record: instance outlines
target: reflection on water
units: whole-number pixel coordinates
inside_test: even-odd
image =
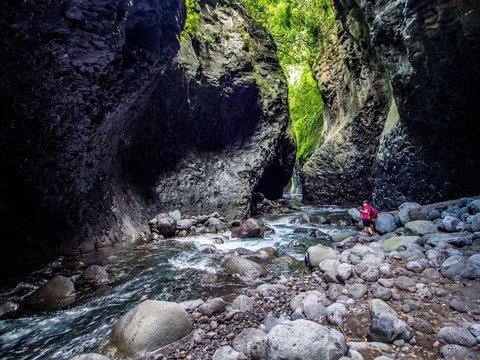
[[[72,305],[59,311],[39,313],[21,313],[19,318],[0,321],[0,353],[2,359],[64,359],[83,352],[98,352],[107,338],[113,326],[121,316],[146,299],[180,302],[187,300],[238,293],[241,287],[254,285],[245,283],[241,280],[221,272],[222,254],[237,248],[244,248],[254,251],[266,247],[275,247],[279,256],[288,255],[302,261],[307,247],[319,243],[329,244],[328,237],[312,237],[307,234],[313,229],[330,235],[347,229],[343,223],[330,225],[315,223],[305,223],[305,215],[311,220],[338,214],[344,215],[347,209],[329,206],[303,206],[301,211],[287,215],[270,215],[260,219],[270,231],[266,231],[265,239],[231,239],[228,232],[222,235],[225,243],[215,244],[217,234],[148,243],[120,251],[102,260],[100,264],[115,278],[115,283],[94,289],[78,289],[77,301]],[[0,299],[18,302],[53,274],[64,272],[61,259],[48,265],[46,269],[23,279],[14,286],[0,290]],[[263,264],[270,274],[266,281],[288,275],[290,268],[284,261],[275,261]],[[216,253],[212,255],[201,251],[208,248],[215,249]]]

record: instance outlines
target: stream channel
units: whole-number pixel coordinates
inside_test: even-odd
[[[357,231],[354,227],[347,225],[347,209],[335,206],[307,206],[296,201],[299,211],[286,215],[265,215],[258,220],[273,231],[266,231],[264,239],[232,239],[229,232],[222,234],[208,234],[200,236],[155,241],[117,250],[96,263],[105,268],[114,278],[114,283],[96,288],[77,289],[77,299],[75,303],[61,310],[48,312],[35,312],[21,311],[15,319],[0,320],[0,359],[67,359],[74,355],[86,352],[99,352],[119,318],[146,299],[179,302],[190,300],[230,296],[230,301],[247,288],[255,288],[259,283],[245,282],[222,271],[221,266],[226,254],[240,248],[256,251],[261,248],[272,247],[278,252],[278,258],[262,264],[270,274],[259,282],[274,282],[292,274],[291,257],[303,262],[307,247],[321,243],[325,245],[331,244],[328,236],[338,232]],[[0,289],[0,300],[21,303],[22,299],[55,274],[66,274],[62,263],[64,259],[59,259],[39,270]],[[323,218],[329,219],[330,224],[321,224]],[[223,239],[224,244],[217,244],[219,236]],[[78,274],[69,277],[74,281]],[[328,235],[319,235],[318,230]]]

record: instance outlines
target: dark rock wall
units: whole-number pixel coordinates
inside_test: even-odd
[[[0,218],[4,244],[1,254],[2,277],[61,254],[70,255],[84,253],[130,239],[146,228],[149,219],[160,212],[176,209],[192,213],[218,211],[233,217],[247,217],[253,189],[268,175],[266,170],[282,159],[288,121],[287,89],[270,37],[236,10],[212,0],[201,2],[199,35],[191,42],[187,37],[180,50],[179,36],[185,17],[185,5],[183,0],[91,1],[10,1],[3,7],[0,20],[3,35],[0,39],[0,98],[2,110],[0,128]]]
[[[354,204],[370,196],[372,189],[372,170],[379,139],[390,100],[388,75],[370,40],[369,29],[362,11],[354,0],[336,1],[336,14],[335,41],[331,44],[314,69],[314,76],[317,80],[324,104],[324,130],[322,144],[302,168],[302,181],[304,200],[308,202],[314,202],[326,204]]]
[[[316,76],[326,104],[327,124],[324,143],[303,168],[305,200],[325,203],[332,202],[341,204],[358,203],[364,198],[372,198],[377,206],[387,209],[392,208],[405,201],[431,202],[479,193],[480,188],[478,140],[480,124],[478,120],[479,107],[480,17],[479,3],[474,1],[431,1],[427,0],[399,3],[384,1],[334,1],[337,17],[337,40],[333,45],[334,53],[327,52],[316,68]],[[362,102],[366,94],[371,94],[370,101]]]

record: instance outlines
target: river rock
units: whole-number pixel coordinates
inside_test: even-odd
[[[437,209],[434,208],[429,211],[427,216],[427,220],[432,221],[432,222],[440,218],[441,216],[441,212]]]
[[[267,334],[261,330],[254,328],[248,328],[243,330],[240,334],[235,337],[232,342],[232,347],[236,350],[247,356],[249,359],[258,360],[266,358],[266,338]]]
[[[256,251],[252,254],[253,257],[257,257],[261,259],[264,259],[273,258],[277,257],[277,253],[276,250],[270,247],[265,247],[267,248],[262,248]]]
[[[231,229],[233,239],[234,238],[259,238],[263,237],[263,231],[260,225],[256,219],[249,218],[239,226]]]
[[[188,314],[180,305],[170,302],[146,300],[122,317],[115,325],[112,331],[111,338],[112,344],[116,346],[119,351],[130,356],[135,356],[140,354],[149,352],[169,344],[189,334],[193,328],[192,322]]]
[[[342,304],[336,303],[327,307],[326,312],[326,318],[329,324],[337,326],[343,326],[343,319],[347,314],[347,310],[345,306]]]
[[[448,345],[441,346],[439,351],[442,358],[450,360],[455,360],[459,359],[464,360],[477,360],[478,358],[477,353],[468,348],[459,345],[451,344],[446,344]]]
[[[312,321],[302,320],[286,321],[275,326],[267,335],[267,360],[300,359],[311,359],[336,360],[347,353],[347,349],[345,339],[343,335],[336,330],[330,329]]]
[[[96,265],[91,265],[86,269],[78,279],[77,282],[82,285],[86,285],[99,286],[110,283],[113,281],[112,277],[108,273],[103,267]]]
[[[337,260],[339,257],[335,251],[331,247],[327,247],[320,244],[312,246],[307,249],[308,264],[312,267],[318,267],[321,262],[327,259]]]
[[[396,227],[395,220],[394,216],[388,213],[381,212],[378,216],[374,221],[374,225],[375,231],[379,233],[381,235],[395,231]]]
[[[332,241],[337,243],[342,241],[356,234],[349,232],[339,232],[341,233],[336,233],[331,235],[331,237]]]
[[[253,261],[237,256],[227,258],[223,263],[222,266],[227,272],[234,274],[238,274],[242,276],[246,277],[252,280],[265,276],[269,273],[259,264]]]
[[[443,224],[443,228],[448,232],[455,232],[457,227],[461,221],[457,218],[452,216],[446,216],[442,221]]]
[[[215,298],[209,300],[200,306],[198,307],[198,311],[204,315],[209,316],[211,316],[216,313],[219,313],[224,310],[227,305],[227,303],[220,298]]]
[[[89,354],[85,354],[77,355],[69,359],[70,360],[110,360],[110,358],[102,355],[101,354],[91,353],[87,353]]]
[[[372,286],[371,290],[374,298],[386,301],[390,300],[392,297],[392,293],[391,289],[378,285],[374,286]]]
[[[478,213],[473,216],[472,215],[471,222],[471,227],[473,232],[477,232],[480,231],[480,213]]]
[[[411,332],[407,324],[403,321],[399,319],[397,313],[383,301],[375,298],[370,304],[370,312],[372,320],[371,326],[369,332],[369,338],[375,341],[390,343],[397,339],[409,340],[411,337]]]
[[[405,235],[410,236],[422,236],[428,234],[436,233],[438,232],[437,227],[433,222],[425,220],[414,220],[416,221],[411,221],[405,224],[404,229],[405,227]]]
[[[348,295],[354,299],[359,299],[363,298],[366,294],[368,289],[366,285],[362,284],[353,284],[349,287],[348,291]]]
[[[397,288],[404,291],[415,292],[416,290],[416,280],[406,276],[399,276],[395,281],[394,283]]]
[[[357,209],[356,208],[352,208],[348,210],[348,213],[352,220],[356,223],[362,220],[362,216],[361,212]]]
[[[229,307],[230,309],[235,310],[242,312],[253,312],[253,311],[255,307],[255,300],[245,295],[238,295],[234,300]]]
[[[463,346],[471,347],[476,346],[477,342],[475,338],[468,329],[454,326],[450,326],[448,327],[444,327],[440,329],[436,336],[437,340],[444,344],[455,344]]]
[[[29,307],[39,310],[47,310],[47,311],[60,309],[73,303],[76,299],[76,292],[73,283],[67,278],[60,275],[57,275],[49,281],[41,286],[31,294],[25,298],[24,303]]]
[[[166,237],[174,236],[177,228],[177,220],[169,215],[170,214],[161,213],[154,218],[153,222],[154,228],[158,234],[159,234]]]
[[[318,266],[324,277],[327,282],[333,282],[337,281],[337,268],[339,264],[340,264],[338,260],[328,259],[326,259],[321,262]]]
[[[457,279],[459,280],[464,279],[472,279],[472,280],[480,278],[480,267],[470,261],[466,258],[461,256],[451,256],[445,260],[442,264],[440,269],[440,273],[445,277],[452,279]]]
[[[474,215],[480,212],[480,200],[475,200],[471,202],[470,202],[467,207],[469,213],[473,215]]]
[[[16,303],[11,301],[0,302],[0,320],[4,320],[6,319],[13,318],[18,312],[20,308],[19,304]]]
[[[197,308],[205,303],[202,299],[195,299],[197,300],[193,300],[185,301],[178,304],[183,307],[186,310],[192,310]]]
[[[367,270],[360,275],[360,277],[364,280],[368,282],[375,282],[380,278],[380,274],[378,268],[374,266],[370,266]]]
[[[475,265],[480,266],[480,254],[475,254],[469,257],[469,261],[470,261],[475,264]]]
[[[228,346],[222,346],[216,350],[212,358],[212,360],[247,360],[248,358],[243,354],[233,349],[232,347]]]
[[[416,203],[407,202],[402,204],[398,207],[398,211],[397,213],[401,223],[403,226],[409,222],[413,220],[410,216],[410,211],[414,209],[418,209],[421,208],[421,204]]]
[[[317,321],[321,317],[325,315],[325,306],[329,305],[329,302],[324,294],[318,291],[314,290],[307,292],[301,293],[296,296],[291,300],[290,304],[290,308],[294,311],[298,309],[301,309],[306,318],[310,320]]]
[[[270,296],[274,294],[282,293],[283,291],[287,290],[287,287],[281,284],[260,284],[255,290],[256,293],[260,294],[265,297]]]
[[[433,246],[437,246],[441,244],[445,244],[447,243],[459,247],[467,246],[472,244],[473,238],[473,234],[469,233],[465,233],[441,233],[429,234],[422,237],[422,241],[426,244]]]
[[[349,279],[350,279],[353,274],[354,269],[353,265],[348,264],[344,263],[342,263],[337,266],[336,271],[336,276],[340,281],[345,282]]]

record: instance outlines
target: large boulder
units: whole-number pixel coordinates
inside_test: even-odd
[[[267,336],[267,360],[302,359],[310,359],[337,360],[341,357],[346,354],[347,349],[344,336],[336,330],[328,328],[314,322],[300,319],[293,321],[285,321],[273,327]]]
[[[263,331],[259,329],[253,328],[246,328],[232,340],[232,347],[236,350],[244,354],[249,358],[256,360],[261,360],[266,358],[266,338],[267,334]]]
[[[394,216],[388,213],[380,213],[376,219],[374,221],[374,229],[381,235],[392,232],[396,229],[395,219]]]
[[[421,240],[426,244],[433,246],[437,246],[443,244],[449,244],[454,245],[458,247],[462,247],[464,246],[471,245],[473,240],[473,234],[466,232],[462,232],[458,233],[437,233],[424,235]]]
[[[147,353],[169,344],[186,336],[192,331],[193,327],[192,322],[189,315],[180,305],[170,302],[146,300],[122,317],[115,325],[111,334],[111,342],[120,352],[129,356],[137,356],[141,354]]]
[[[238,274],[253,280],[267,275],[267,271],[259,264],[253,261],[237,256],[233,256],[226,259],[222,264],[222,268],[228,272],[234,274]]]
[[[470,280],[480,279],[480,266],[471,261],[467,258],[460,255],[454,255],[446,259],[442,264],[440,269],[440,273],[445,277],[451,279],[459,280],[464,279],[472,279]]]
[[[398,207],[398,216],[402,225],[404,225],[413,220],[410,215],[410,211],[414,210],[419,209],[421,208],[421,204],[416,203],[407,202],[402,204]]]
[[[231,229],[232,237],[235,238],[259,238],[263,237],[263,231],[260,225],[256,219],[251,218],[248,219],[239,226],[234,227]]]
[[[397,236],[399,237],[394,237],[386,240],[381,246],[382,249],[386,252],[390,252],[395,251],[401,247],[405,247],[409,244],[420,244],[421,240],[421,238],[417,236]]]
[[[410,236],[421,236],[438,232],[437,226],[432,222],[431,221],[423,220],[414,220],[416,221],[411,221],[405,224],[404,229],[405,227],[405,235]]]
[[[331,259],[336,260],[339,258],[338,254],[330,247],[325,246],[318,244],[319,245],[312,246],[307,249],[307,254],[308,262],[311,267],[318,267],[321,262],[327,259]]]
[[[41,286],[31,294],[24,299],[24,303],[29,307],[39,310],[48,310],[46,311],[61,309],[75,302],[76,298],[76,292],[73,283],[68,278],[58,275],[53,278],[49,281]]]
[[[96,265],[91,265],[85,270],[77,280],[77,284],[87,285],[98,286],[112,282],[112,278],[103,267]]]

